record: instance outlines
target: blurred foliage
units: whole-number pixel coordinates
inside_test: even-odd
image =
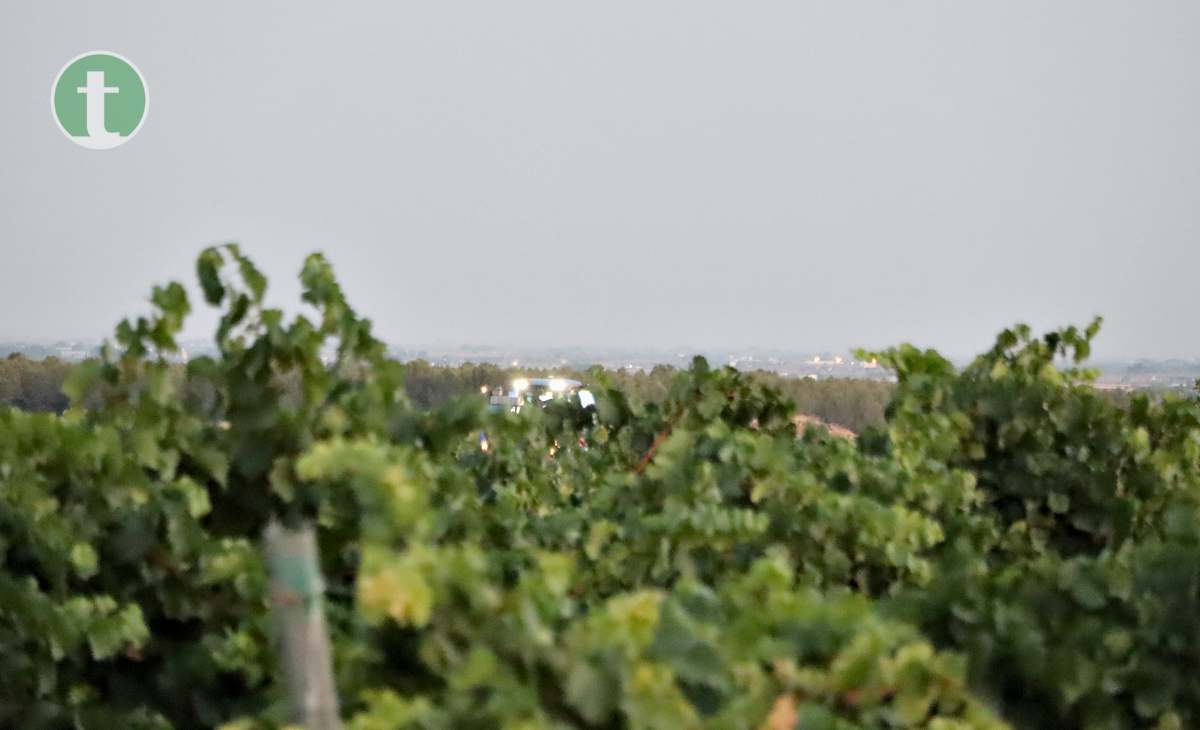
[[[884,419],[852,441],[794,425],[797,403],[771,379],[695,361],[688,370],[631,375],[591,371],[594,408],[559,402],[513,414],[488,412],[477,390],[500,371],[458,369],[458,379],[422,408],[412,402],[413,381],[450,374],[387,360],[367,321],[354,314],[323,257],[310,256],[300,273],[304,314],[290,318],[265,304],[266,279],[234,245],[204,251],[196,268],[206,302],[220,310],[216,356],[173,366],[177,334],[192,306],[178,283],[153,290],[154,314],[123,322],[100,358],[72,370],[64,386],[74,405],[61,416],[0,410],[0,727],[274,728],[285,722],[258,540],[269,518],[318,525],[338,687],[351,729],[407,728],[1184,728],[1200,724],[1200,514],[1200,405],[1191,398],[1134,396],[1123,407],[1093,390],[1084,362],[1100,323],[1034,336],[1023,326],[1001,333],[994,348],[960,370],[936,353],[906,346],[871,354],[898,376]]]

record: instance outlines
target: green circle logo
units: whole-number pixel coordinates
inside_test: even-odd
[[[89,149],[110,149],[125,143],[139,131],[145,119],[149,104],[149,92],[141,73],[127,58],[111,52],[96,51],[79,55],[68,62],[59,72],[52,87],[51,104],[53,115],[60,130],[75,143]]]

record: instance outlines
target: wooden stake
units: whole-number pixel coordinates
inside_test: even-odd
[[[332,671],[331,651],[323,610],[323,586],[317,552],[314,526],[308,522],[295,529],[287,528],[272,519],[264,534],[265,549],[270,573],[270,597],[274,619],[278,632],[282,665],[286,680],[290,713],[293,720],[308,730],[341,730],[338,702]]]

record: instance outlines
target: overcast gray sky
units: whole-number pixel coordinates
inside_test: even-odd
[[[144,311],[150,284],[193,275],[194,256],[206,243],[239,240],[271,276],[274,302],[293,301],[302,256],[318,248],[328,253],[355,303],[390,342],[738,346],[834,349],[911,341],[961,355],[982,348],[1000,327],[1021,319],[1043,327],[1107,316],[1099,352],[1108,356],[1197,356],[1200,251],[1200,2],[563,2],[332,3],[328,2],[82,3],[16,0],[0,7],[0,58],[5,69],[0,127],[0,339],[104,336],[121,316]],[[137,138],[112,151],[85,150],[64,139],[50,115],[50,86],[61,65],[83,51],[121,52],[139,66],[150,87],[150,113]]]

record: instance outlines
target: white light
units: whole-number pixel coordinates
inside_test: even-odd
[[[568,386],[566,380],[559,378],[553,378],[549,384],[549,389],[553,392],[560,393],[566,390]]]
[[[512,385],[514,390],[518,393],[525,391],[529,388],[529,381],[524,378],[518,378],[513,381]]]
[[[487,394],[488,392],[488,387],[485,385],[481,385],[480,388],[480,393],[483,394]]]

